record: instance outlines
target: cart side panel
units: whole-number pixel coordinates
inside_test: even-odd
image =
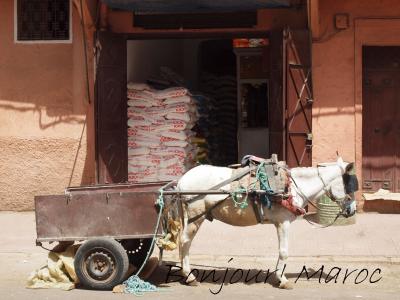
[[[37,233],[37,241],[76,240],[82,240],[95,237],[106,236],[123,239],[127,238],[151,236],[154,232],[156,224],[158,211],[154,203],[159,193],[151,192],[112,192],[108,193],[76,192],[69,196],[37,196],[35,198]]]

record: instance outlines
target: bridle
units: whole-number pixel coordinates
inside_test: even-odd
[[[327,185],[323,179],[319,171],[320,166],[317,166],[317,173],[323,185],[323,189],[326,195],[329,199],[337,204],[341,207],[343,202],[349,199],[353,199],[352,198],[350,194],[346,193],[344,198],[340,199],[335,198],[330,190],[329,190]]]
[[[330,223],[326,225],[322,226],[316,223],[310,221],[306,218],[303,218],[312,225],[317,225],[318,227],[323,228],[328,227],[334,224],[341,215],[347,218],[355,214],[346,213],[347,208],[346,204],[350,199],[350,203],[354,201],[350,194],[346,192],[345,197],[341,199],[337,199],[332,193],[329,189],[328,186],[323,179],[319,171],[319,167],[326,167],[324,166],[317,166],[317,174],[323,185],[324,192],[329,199],[334,202],[340,207],[341,211],[339,211],[334,220]],[[309,204],[319,211],[322,210],[318,206],[313,203],[301,190],[289,172],[289,175],[296,187],[297,191],[302,198],[307,201],[307,204]],[[336,166],[339,167],[341,166]]]

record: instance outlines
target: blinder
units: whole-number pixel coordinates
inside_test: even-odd
[[[358,180],[356,176],[356,175],[349,174],[345,173],[343,176],[343,182],[345,187],[345,191],[346,193],[349,197],[349,199],[344,200],[342,204],[342,215],[347,218],[353,216],[355,213],[355,207],[353,207],[355,204],[354,194],[359,188]]]
[[[356,176],[357,175],[353,175],[345,173],[343,176],[343,180],[345,188],[346,194],[351,194],[357,191],[358,191],[359,187],[358,180]]]
[[[354,194],[359,188],[358,180],[356,176],[351,174],[345,173],[346,174],[342,175],[344,187],[345,188],[346,198],[342,200],[336,199],[333,196],[331,192],[326,190],[326,193],[331,200],[335,202],[340,206],[342,210],[340,214],[346,218],[350,217],[354,215],[356,211],[355,206],[355,201]],[[323,179],[320,176],[321,180]]]

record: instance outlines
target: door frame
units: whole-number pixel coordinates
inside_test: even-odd
[[[276,75],[269,78],[270,85],[269,89],[270,99],[275,96],[277,101],[281,103],[276,103],[279,112],[279,116],[269,114],[269,121],[268,128],[271,129],[272,119],[275,118],[274,123],[280,127],[275,137],[271,137],[271,130],[269,130],[269,146],[270,153],[277,153],[281,160],[289,160],[287,149],[288,147],[289,137],[287,133],[287,125],[288,115],[286,110],[288,98],[287,95],[287,66],[286,40],[283,35],[284,31],[282,30],[267,31],[263,29],[208,29],[206,30],[181,30],[183,31],[171,30],[143,31],[124,33],[114,33],[125,41],[138,39],[142,40],[151,39],[161,39],[216,38],[239,38],[243,37],[248,38],[266,37],[277,43],[276,38],[272,39],[276,34],[270,34],[275,32],[280,38],[277,40],[283,42],[275,47],[271,47],[270,55],[271,67],[271,71],[277,71]],[[99,183],[100,180],[99,171],[101,167],[108,169],[106,165],[97,159],[96,168],[97,174],[96,178]],[[95,116],[96,120],[96,128],[95,132],[96,140],[99,140],[98,133],[99,122],[97,114]],[[282,60],[278,62],[273,61],[273,48],[277,51],[277,56]],[[311,165],[311,158],[305,162],[305,166]],[[98,149],[96,141],[96,158],[101,149]],[[274,144],[279,144],[278,147],[273,147]],[[310,150],[310,158],[311,156],[311,148]]]
[[[218,29],[216,30],[210,29],[204,30],[159,30],[143,31],[135,33],[132,32],[128,33],[110,32],[114,35],[118,35],[122,39],[124,39],[126,44],[128,40],[164,39],[168,39],[209,38],[262,38],[269,37],[270,32],[263,29]],[[99,159],[99,155],[102,150],[98,145],[100,131],[99,128],[101,121],[99,121],[97,109],[94,112],[94,117],[96,121],[95,130],[95,152],[96,178],[95,176],[96,183],[104,183],[104,176],[101,176],[100,168],[106,168],[108,171],[108,166],[103,162],[105,161]],[[98,91],[96,87],[98,84],[97,80],[98,80],[99,73],[97,71],[95,79],[95,108],[99,105],[98,101],[99,97]],[[101,49],[97,52],[97,58],[101,57]],[[108,182],[111,183],[119,183],[117,182]]]
[[[354,81],[355,83],[354,94],[355,134],[355,162],[358,167],[356,169],[356,175],[363,180],[362,167],[363,160],[362,151],[362,118],[363,114],[362,107],[362,86],[362,46],[400,46],[400,19],[378,19],[380,18],[373,19],[361,18],[354,21],[355,26],[354,41],[354,52],[355,56],[354,61]]]

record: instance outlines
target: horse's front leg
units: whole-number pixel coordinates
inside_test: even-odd
[[[206,218],[202,217],[195,222],[188,224],[188,218],[186,213],[184,219],[184,225],[180,237],[180,255],[182,267],[182,273],[185,278],[185,283],[191,285],[198,285],[196,278],[191,272],[190,262],[189,257],[189,252],[192,241],[200,226],[205,219]]]
[[[283,271],[288,257],[288,245],[289,233],[290,221],[285,221],[282,223],[275,224],[277,230],[279,245],[279,256],[276,267],[276,275],[278,280],[280,281],[279,288],[286,289],[292,289],[293,286],[286,277]]]

